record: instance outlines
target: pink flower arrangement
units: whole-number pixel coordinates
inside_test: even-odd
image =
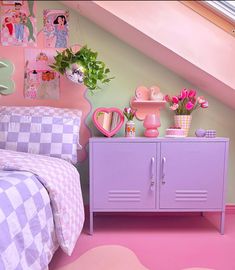
[[[131,109],[133,108],[127,107],[125,108],[124,109],[123,114],[124,114],[128,121],[132,121],[136,114],[136,110]]]
[[[165,96],[165,100],[170,104],[169,108],[173,111],[174,111],[176,115],[189,115],[194,111],[200,108],[208,108],[208,103],[203,96],[196,97],[197,93],[196,90],[188,89],[184,88],[177,97],[176,95],[171,97],[168,95]]]

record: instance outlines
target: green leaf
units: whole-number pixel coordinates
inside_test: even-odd
[[[77,63],[83,67],[84,67],[84,85],[87,86],[92,94],[97,90],[100,89],[98,83],[106,83],[111,82],[109,81],[115,77],[108,78],[107,75],[110,71],[110,69],[106,67],[104,61],[97,60],[98,54],[90,49],[85,44],[78,52],[73,52],[72,48],[67,48],[61,52],[57,51],[57,55],[54,58],[55,62],[49,66],[56,71],[64,74],[66,69],[73,63]]]

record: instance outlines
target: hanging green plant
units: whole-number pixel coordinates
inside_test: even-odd
[[[50,67],[63,75],[65,74],[69,79],[76,83],[82,83],[89,88],[92,93],[100,88],[98,84],[100,83],[103,84],[109,83],[114,77],[107,77],[110,72],[109,68],[107,68],[104,62],[97,60],[98,53],[93,51],[85,46],[84,46],[78,51],[74,53],[70,47],[61,52],[57,51],[57,55],[54,57],[55,61]]]

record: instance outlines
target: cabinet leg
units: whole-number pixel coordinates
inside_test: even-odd
[[[94,212],[90,211],[90,218],[89,216],[90,220],[89,221],[90,223],[89,226],[90,224],[89,229],[89,234],[92,235],[93,235],[93,213]]]
[[[225,218],[225,211],[223,211],[221,212],[220,227],[220,232],[222,236],[224,234],[224,230]]]

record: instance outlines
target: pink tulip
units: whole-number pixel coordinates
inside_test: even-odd
[[[183,99],[187,98],[188,94],[188,90],[186,88],[182,90],[179,97],[179,100],[185,100]]]
[[[177,96],[173,96],[172,98],[172,102],[178,104],[179,100]]]
[[[195,97],[196,95],[196,90],[193,90],[191,89],[188,94],[188,97],[191,98]]]
[[[137,110],[132,109],[131,114],[135,117],[136,116],[136,112]]]
[[[206,101],[202,103],[201,102],[201,107],[204,108],[208,108],[209,105],[207,101]]]
[[[194,106],[194,104],[190,101],[185,105],[187,106],[185,106],[188,111],[192,109]]]
[[[125,111],[128,115],[131,111],[131,108],[129,107],[130,108],[126,108],[128,107],[124,108],[124,113]]]
[[[164,99],[166,100],[164,101],[171,102],[171,97],[169,95],[165,95]]]
[[[205,102],[206,101],[204,97],[203,96],[199,96],[197,99],[199,104],[201,104]]]
[[[178,109],[179,105],[178,104],[174,104],[168,108],[170,108],[170,109],[174,111]]]

